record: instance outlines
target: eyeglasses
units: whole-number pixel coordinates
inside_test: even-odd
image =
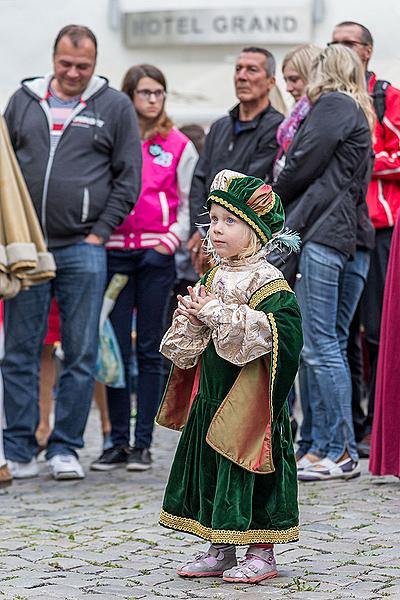
[[[135,93],[143,98],[143,99],[150,100],[150,99],[153,95],[157,101],[158,100],[165,98],[166,94],[165,90],[159,89],[153,91],[151,90],[145,89],[141,89],[139,90],[135,90]]]
[[[327,44],[328,47],[333,46],[339,44],[343,45],[349,48],[351,48],[357,45],[365,46],[365,47],[370,45],[367,43],[360,42],[355,40],[343,40],[341,41],[332,41],[328,43]]]

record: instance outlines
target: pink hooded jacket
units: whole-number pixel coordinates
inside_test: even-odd
[[[172,255],[182,242],[188,239],[190,230],[189,194],[193,172],[198,159],[198,154],[192,142],[184,134],[173,128],[166,139],[158,135],[142,143],[143,164],[142,169],[142,186],[139,198],[134,208],[119,227],[112,233],[106,245],[107,249],[130,250],[144,248],[151,248],[161,244],[167,248]]]

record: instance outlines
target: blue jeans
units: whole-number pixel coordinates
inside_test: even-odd
[[[175,280],[175,267],[173,255],[164,255],[151,248],[145,249],[120,251],[112,250],[108,251],[108,274],[109,280],[116,273],[128,275],[128,282],[119,295],[110,317],[115,332],[119,343],[125,369],[126,388],[120,389],[107,387],[108,408],[112,427],[111,437],[114,446],[128,447],[130,443],[131,381],[131,326],[133,309],[137,309],[136,326],[137,330],[136,345],[138,368],[137,401],[137,411],[134,447],[143,449],[151,446],[155,418],[161,398],[163,381],[163,359],[159,351],[161,339],[164,332],[166,315],[170,300],[170,296]]]
[[[301,436],[310,446],[303,448],[320,457],[326,456],[335,462],[347,450],[354,460],[358,460],[352,420],[351,401],[351,380],[347,362],[345,363],[339,342],[338,327],[338,320],[342,312],[340,303],[343,298],[341,285],[347,261],[345,255],[329,247],[313,242],[307,242],[302,251],[299,268],[301,277],[296,284],[296,292],[303,318],[304,345],[300,365],[300,384],[302,407],[305,418],[301,430]]]
[[[2,363],[2,370],[4,381],[4,403],[7,427],[4,432],[5,454],[8,459],[24,463],[29,462],[39,448],[34,434],[39,420],[39,379],[41,351],[47,328],[47,321],[52,295],[56,297],[59,306],[60,314],[62,344],[65,356],[64,367],[60,378],[55,411],[55,425],[48,442],[47,458],[60,454],[76,454],[76,449],[83,447],[83,435],[91,402],[98,345],[98,324],[106,277],[106,257],[104,248],[82,242],[76,244],[52,250],[56,263],[57,273],[55,279],[21,292],[13,299],[5,302],[5,356]]]
[[[341,278],[339,297],[339,304],[337,320],[337,329],[340,348],[346,367],[350,373],[348,361],[347,350],[348,340],[350,327],[367,280],[370,262],[370,251],[359,249],[356,253],[354,259],[347,261]]]

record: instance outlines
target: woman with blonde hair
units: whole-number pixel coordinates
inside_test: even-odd
[[[282,65],[282,72],[287,91],[293,97],[295,104],[290,112],[278,127],[276,136],[279,147],[273,169],[273,179],[276,181],[286,162],[286,155],[290,145],[298,129],[308,114],[311,108],[311,104],[306,94],[306,86],[308,82],[313,61],[322,49],[312,44],[305,44],[296,47],[285,55]],[[292,431],[294,439],[297,434],[298,424],[294,414],[294,405],[296,400],[294,387],[288,397],[291,416]],[[311,427],[311,417],[307,409],[307,414],[303,414],[303,427],[305,438],[310,437],[307,433],[308,423]],[[276,257],[279,263],[282,259],[278,253]],[[297,454],[301,454],[301,445]],[[271,257],[271,263],[275,259]]]
[[[312,44],[308,44],[299,46],[287,53],[283,59],[282,68],[282,72],[287,91],[293,97],[295,104],[289,114],[280,125],[277,131],[277,139],[279,148],[273,171],[275,181],[278,177],[285,164],[286,158],[286,154],[291,143],[298,128],[307,115],[311,108],[311,104],[306,94],[306,86],[308,82],[311,68],[314,59],[321,52],[320,48]]]
[[[282,72],[286,85],[286,89],[293,98],[295,102],[294,106],[287,117],[282,121],[277,130],[276,137],[279,147],[274,166],[274,180],[276,181],[285,164],[286,158],[286,154],[298,128],[310,111],[311,104],[306,94],[306,87],[310,74],[311,66],[315,57],[321,52],[321,48],[312,44],[304,44],[287,53],[283,60],[282,67]]]
[[[311,70],[314,60],[322,51],[319,47],[313,44],[303,44],[288,52],[285,56],[282,63],[282,72],[287,88],[288,93],[290,93],[296,102],[305,94],[305,89],[310,77]]]
[[[356,254],[359,215],[359,208],[365,204],[365,193],[370,174],[372,137],[374,117],[360,60],[353,51],[343,46],[338,45],[324,49],[313,62],[307,92],[311,107],[289,148],[285,165],[274,187],[284,202],[289,227],[298,231],[303,236],[303,247],[299,264],[295,288],[303,316],[304,342],[300,372],[302,404],[310,409],[312,418],[312,432],[304,455],[299,465],[299,479],[308,481],[341,478],[350,479],[360,474],[360,470],[352,420],[350,372],[342,350],[339,331],[346,308],[343,292],[343,280],[348,260]]]

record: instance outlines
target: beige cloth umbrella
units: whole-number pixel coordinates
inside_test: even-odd
[[[21,288],[29,287],[35,284],[44,282],[54,277],[56,268],[53,256],[47,250],[38,220],[24,179],[15,156],[4,119],[0,117],[0,297],[5,299],[15,296]]]

